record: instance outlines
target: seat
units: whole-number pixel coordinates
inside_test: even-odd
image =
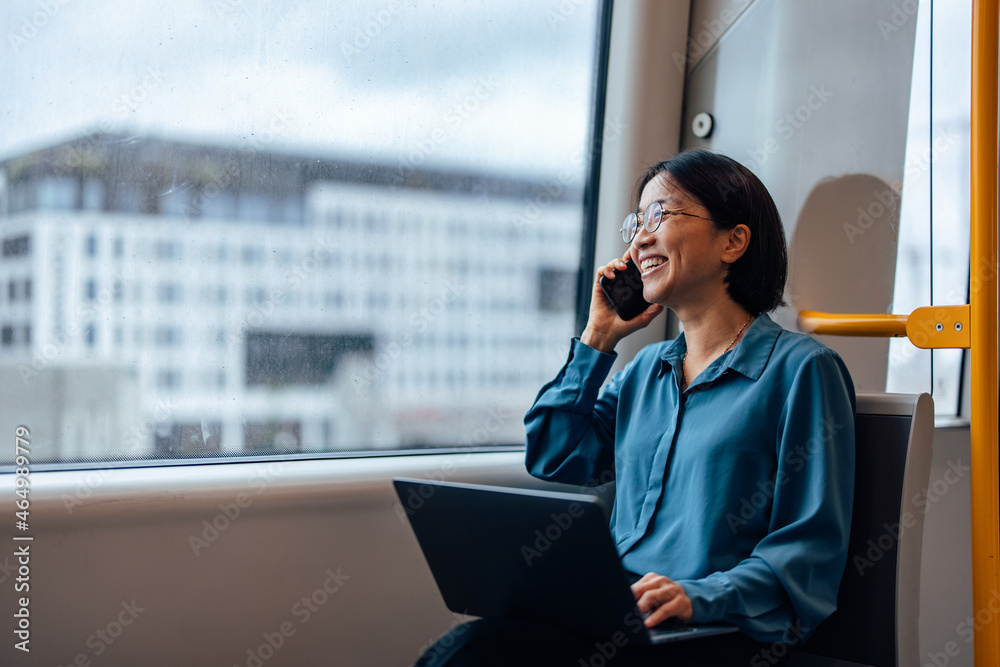
[[[918,638],[920,570],[925,495],[930,473],[934,425],[933,402],[929,394],[859,394],[857,398],[856,435],[856,476],[853,513],[847,562],[838,595],[838,608],[801,647],[793,647],[790,664],[799,667],[825,667],[859,665],[874,667],[912,666],[920,664]]]

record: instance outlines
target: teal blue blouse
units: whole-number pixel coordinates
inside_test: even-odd
[[[838,354],[809,337],[783,330],[765,314],[756,319],[735,349],[720,356],[681,393],[678,380],[686,344],[683,334],[674,340],[648,346],[602,389],[616,355],[599,352],[574,339],[568,360],[555,379],[544,387],[526,416],[528,471],[538,478],[581,485],[617,480],[611,530],[626,570],[639,574],[654,572],[678,581],[693,602],[693,622],[729,622],[759,641],[789,641],[807,635],[835,609],[838,587],[845,567],[853,497],[855,394],[850,374]]]

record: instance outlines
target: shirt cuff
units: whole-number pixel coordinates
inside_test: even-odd
[[[677,584],[681,585],[691,602],[693,612],[691,622],[696,623],[707,623],[720,621],[726,616],[730,600],[735,591],[731,581],[724,574],[716,572],[706,578],[695,580],[678,580]]]
[[[576,336],[571,342],[570,353],[566,364],[564,376],[567,381],[583,388],[583,393],[592,395],[595,400],[617,357],[617,353],[604,353],[581,342]]]

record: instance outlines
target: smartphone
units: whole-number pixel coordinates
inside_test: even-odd
[[[626,263],[626,269],[617,271],[613,280],[602,276],[599,281],[602,289],[612,304],[619,317],[623,320],[631,320],[652,305],[643,298],[643,285],[639,269],[630,258]]]

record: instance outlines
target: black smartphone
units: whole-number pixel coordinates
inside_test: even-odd
[[[652,305],[643,298],[643,285],[639,269],[630,258],[626,263],[626,269],[617,271],[614,279],[609,279],[603,276],[599,280],[601,287],[622,320],[631,320]]]

